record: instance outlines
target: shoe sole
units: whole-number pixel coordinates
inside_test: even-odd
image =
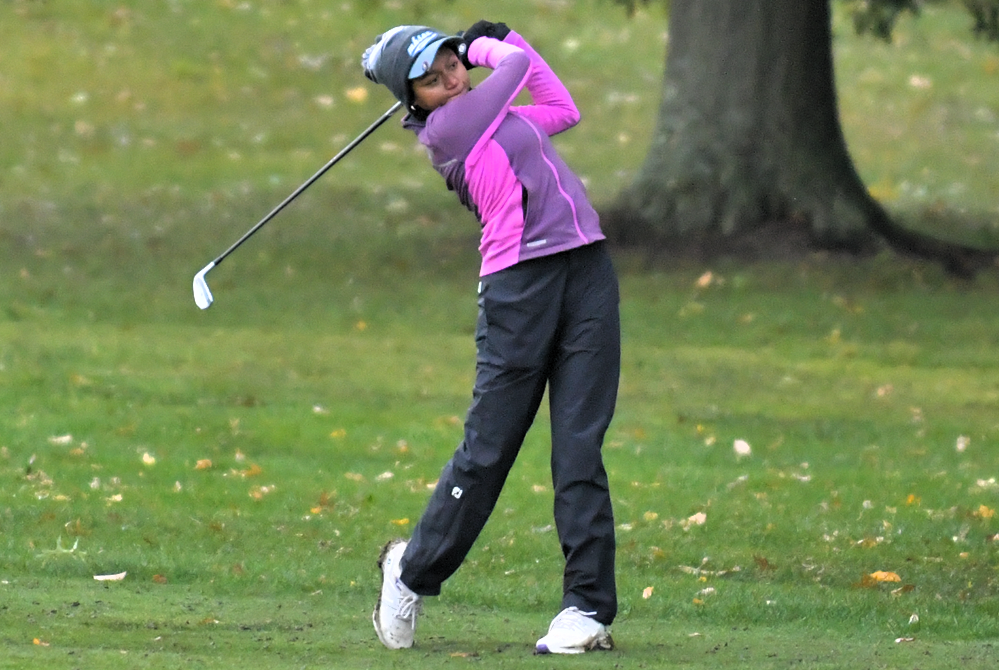
[[[614,647],[614,643],[609,633],[581,647],[550,647],[547,645],[538,645],[535,649],[534,655],[561,654],[580,654],[591,651],[611,651]]]
[[[382,576],[381,584],[379,590],[379,594],[372,616],[372,620],[376,634],[380,642],[386,647],[392,649],[396,648],[383,636],[379,621],[379,614],[381,602],[381,595],[385,577],[384,564],[386,558],[388,554],[394,546],[405,541],[400,539],[393,539],[386,543],[383,547],[377,560],[377,567]]]

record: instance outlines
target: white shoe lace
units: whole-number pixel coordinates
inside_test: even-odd
[[[394,616],[400,620],[407,621],[415,630],[416,620],[422,609],[422,600],[420,596],[414,593],[406,593],[401,598],[397,609]]]

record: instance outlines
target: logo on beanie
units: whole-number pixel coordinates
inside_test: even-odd
[[[426,31],[411,37],[411,42],[407,50],[408,53],[412,58],[425,49],[428,44],[433,41],[437,34],[433,31]]]

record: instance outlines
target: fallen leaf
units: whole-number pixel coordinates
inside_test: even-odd
[[[736,566],[727,570],[719,570],[715,571],[709,570],[705,570],[701,568],[681,565],[677,568],[685,573],[700,577],[710,576],[719,577],[734,573],[741,571],[741,566]]]
[[[754,560],[761,571],[771,571],[776,569],[776,566],[771,563],[768,559],[762,556],[754,556]]]
[[[901,582],[901,578],[897,573],[886,571],[877,571],[870,574],[870,577],[877,582]]]
[[[335,502],[329,493],[323,490],[319,497],[318,503],[310,509],[311,513],[318,514],[334,506]]]
[[[156,461],[156,458],[147,452],[142,455],[142,460],[145,465],[150,466],[155,465]]]
[[[116,573],[118,574],[95,575],[93,576],[94,580],[99,581],[122,581],[126,577],[127,571],[126,572]]]
[[[751,456],[752,452],[750,444],[746,441],[741,439],[736,439],[733,444],[733,449],[737,457],[740,458]]]
[[[644,599],[648,599],[652,596],[654,591],[654,587],[650,586],[644,589],[642,594],[642,598]]]
[[[246,469],[240,471],[236,471],[237,475],[243,478],[248,478],[257,476],[263,473],[263,469],[259,465],[255,463],[251,463],[251,465]]]
[[[256,486],[252,487],[249,493],[249,496],[256,500],[260,500],[266,495],[272,492],[276,489],[276,485],[270,485],[268,486]]]
[[[399,526],[404,526],[409,524],[410,520],[407,518],[402,518],[400,519],[390,520],[391,524]]]
[[[703,512],[699,512],[689,517],[681,524],[684,531],[688,531],[692,526],[703,526],[706,522],[706,514]]]
[[[152,577],[152,581],[158,584],[166,584],[168,580],[164,575],[157,574]]]
[[[212,466],[212,461],[209,459],[200,459],[196,461],[195,470],[201,470],[210,469]]]
[[[359,104],[365,102],[368,97],[368,91],[366,87],[360,86],[346,90],[345,95],[351,102]]]
[[[982,479],[978,479],[976,482],[976,486],[981,489],[994,489],[999,488],[999,484],[994,476],[988,480]]]
[[[67,445],[72,443],[73,439],[72,434],[67,434],[60,436],[53,436],[48,438],[49,443],[53,445]]]

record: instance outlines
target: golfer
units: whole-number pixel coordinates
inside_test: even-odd
[[[456,37],[423,26],[400,26],[386,32],[365,52],[362,63],[368,78],[387,87],[409,109],[402,126],[414,132],[448,187],[477,218],[481,227],[475,384],[461,443],[441,473],[437,486],[409,541],[397,540],[387,543],[378,561],[383,584],[372,620],[381,643],[392,649],[412,647],[423,597],[439,595],[442,583],[459,568],[490,515],[547,388],[550,402],[554,518],[565,561],[561,610],[535,648],[537,653],[575,653],[613,647],[608,628],[617,614],[614,525],[607,475],[601,458],[602,443],[615,408],[620,368],[619,287],[595,212],[580,181],[559,156],[548,138],[577,124],[580,115],[565,87],[546,63],[521,36],[503,24],[483,21]],[[475,89],[470,88],[469,67],[484,67],[493,70]],[[514,99],[526,87],[533,104],[514,107]]]

